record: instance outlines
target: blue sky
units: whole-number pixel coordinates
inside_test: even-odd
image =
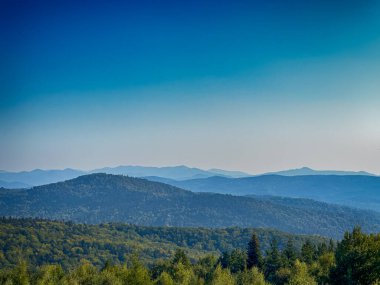
[[[266,1],[6,1],[0,3],[0,33],[2,40],[0,47],[0,133],[0,169],[11,170],[72,167],[86,169],[124,164],[153,165],[170,165],[183,164],[205,168],[214,167],[243,170],[254,173],[305,166],[323,169],[341,169],[364,170],[380,173],[380,33],[380,5],[374,1]]]

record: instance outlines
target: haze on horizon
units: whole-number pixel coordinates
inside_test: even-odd
[[[0,47],[0,169],[15,171],[39,168],[48,169],[66,168],[93,169],[106,166],[127,165],[162,166],[185,165],[207,169],[216,168],[245,171],[253,174],[305,166],[316,169],[359,170],[380,174],[380,1],[303,1],[299,0],[283,1],[192,1],[186,4],[179,1],[127,1],[121,4],[114,1],[5,1],[0,4],[0,33],[2,40]]]

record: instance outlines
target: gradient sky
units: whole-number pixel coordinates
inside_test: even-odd
[[[16,171],[38,168],[71,168],[90,169],[104,166],[131,165],[165,166],[182,164],[204,168],[238,169],[254,173],[307,166],[319,169],[362,170],[380,173],[380,1],[275,0],[261,1],[29,1],[2,0],[0,6],[0,169]]]

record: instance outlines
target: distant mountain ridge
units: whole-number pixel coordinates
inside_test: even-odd
[[[327,170],[315,170],[308,167],[301,167],[303,168],[285,170],[281,171],[265,173],[261,175],[272,175],[291,176],[295,176],[316,175],[345,175],[343,176],[350,175],[356,175],[371,176],[375,176],[375,174],[363,171],[349,171]]]
[[[11,187],[13,188],[20,188],[17,186],[24,184],[24,185],[35,186],[41,185],[63,181],[78,177],[87,173],[84,171],[73,169],[67,168],[62,170],[45,170],[37,169],[30,171],[15,172],[11,172],[1,171],[0,174],[0,180],[4,182],[12,183],[18,187]]]
[[[147,179],[159,181],[185,189],[196,192],[206,192],[239,195],[265,195],[311,199],[324,202],[337,204],[366,209],[376,210],[380,212],[380,176],[351,175],[314,175],[292,176],[270,175],[262,175],[253,177],[237,178],[233,179],[224,177],[212,177],[201,179],[196,179],[181,181],[170,180],[153,177]]]
[[[272,200],[268,198],[245,197],[228,195],[204,193],[195,193],[165,184],[146,180],[118,175],[100,174],[83,175],[71,180],[27,189],[15,190],[0,189],[0,216],[25,217],[36,217],[89,223],[122,222],[151,226],[175,226],[208,227],[216,228],[234,226],[240,227],[273,228],[293,233],[308,234],[316,234],[336,238],[340,238],[346,230],[350,229],[357,225],[361,225],[365,231],[380,231],[380,213],[304,200]]]
[[[27,188],[33,187],[31,185],[20,182],[14,182],[0,181],[0,188],[16,189]]]
[[[182,180],[198,178],[205,178],[217,175],[228,177],[244,177],[251,176],[250,174],[238,171],[232,171],[217,169],[204,170],[197,168],[192,168],[183,165],[179,166],[159,167],[131,166],[126,166],[108,167],[87,171],[67,168],[62,170],[45,170],[37,169],[30,171],[14,172],[0,171],[0,187],[9,188],[25,188],[63,181],[75,178],[85,174],[102,173],[120,175],[126,175],[134,177],[140,177],[153,176],[177,180]]]
[[[155,176],[160,177],[177,180],[182,180],[198,178],[204,178],[213,176],[218,175],[229,177],[241,177],[252,176],[246,173],[235,171],[220,170],[218,169],[204,170],[197,168],[188,167],[183,165],[178,166],[158,167],[132,166],[127,166],[109,167],[97,169],[90,171],[90,173],[103,173],[121,175],[119,174],[135,177]]]
[[[217,176],[232,178],[239,178],[275,174],[285,176],[314,175],[361,175],[376,176],[373,174],[362,171],[358,172],[348,171],[331,171],[315,170],[305,167],[298,169],[287,170],[276,172],[266,173],[258,175],[252,175],[248,173],[240,171],[234,171],[212,168],[214,169],[205,170],[198,168],[189,167],[183,165],[179,166],[158,167],[138,166],[128,166],[106,167],[88,171],[74,169],[68,168],[60,170],[46,170],[36,169],[31,171],[11,172],[0,170],[0,187],[9,188],[25,188],[63,181],[75,178],[85,174],[98,173],[102,173],[120,175],[126,175],[134,177],[156,177],[157,181],[161,179],[178,180],[185,180],[207,178]]]

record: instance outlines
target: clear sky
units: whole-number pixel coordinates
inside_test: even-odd
[[[380,174],[380,2],[367,0],[347,1],[310,0],[158,1],[29,1],[1,0],[0,8],[0,169],[17,171],[38,168],[71,168],[90,169],[104,166],[133,165],[165,166],[182,164],[204,168],[238,169],[254,173],[307,166],[319,169],[364,170]]]

